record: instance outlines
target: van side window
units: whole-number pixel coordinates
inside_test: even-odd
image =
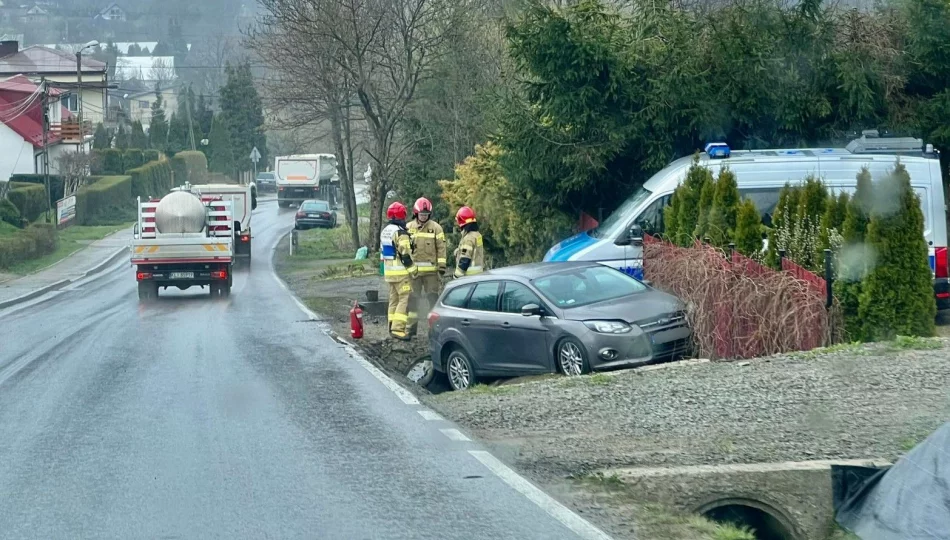
[[[665,229],[663,220],[664,214],[664,210],[671,200],[671,195],[665,195],[652,203],[636,218],[634,222],[641,227],[644,233],[652,235],[662,235]]]
[[[743,199],[747,198],[753,201],[760,214],[764,226],[772,227],[772,220],[779,200],[780,192],[780,188],[761,188],[743,189],[739,188],[740,195]]]

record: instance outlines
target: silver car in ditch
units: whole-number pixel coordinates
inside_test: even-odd
[[[559,372],[570,375],[676,359],[689,351],[691,336],[683,302],[613,268],[593,262],[568,262],[564,263],[539,263],[507,267],[452,281],[445,289],[428,317],[431,360],[436,371],[445,373],[453,390],[466,389],[484,377],[508,377]]]

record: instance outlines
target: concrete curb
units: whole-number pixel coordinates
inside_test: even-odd
[[[124,254],[128,254],[128,247],[123,247],[111,255],[108,259],[74,279],[64,279],[40,288],[21,296],[4,301],[0,301],[0,309],[4,309],[36,298],[48,293],[62,288],[72,283],[98,273],[107,267],[113,264]]]

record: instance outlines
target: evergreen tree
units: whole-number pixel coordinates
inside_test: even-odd
[[[933,292],[932,275],[928,260],[928,248],[924,235],[924,220],[919,198],[911,187],[909,173],[899,162],[890,176],[879,183],[881,200],[898,201],[897,209],[871,208],[866,241],[876,254],[874,266],[863,282],[859,300],[858,316],[861,322],[862,336],[867,341],[890,339],[898,335],[933,336],[935,329],[936,304]]]
[[[708,235],[713,245],[724,247],[728,244],[735,233],[737,209],[740,199],[735,174],[725,166],[720,172],[715,184],[712,207],[709,212]]]
[[[767,265],[777,268],[779,259],[778,254],[779,250],[788,248],[786,235],[790,227],[790,222],[794,220],[793,216],[797,214],[800,190],[799,186],[792,186],[787,182],[780,192],[779,199],[772,216],[772,227],[768,235]]]
[[[754,203],[751,199],[745,199],[739,203],[736,215],[736,222],[734,242],[738,251],[744,255],[755,258],[759,255],[763,247],[761,226],[761,217],[759,212]]]
[[[216,115],[212,122],[211,132],[209,136],[209,149],[210,153],[209,164],[209,170],[230,175],[234,173],[235,167],[234,150],[229,131],[221,115]]]
[[[692,236],[701,240],[706,236],[708,231],[709,217],[715,195],[716,187],[716,182],[710,171],[708,176],[701,186],[699,193],[697,219]]]
[[[194,120],[196,124],[196,129],[202,134],[202,138],[206,138],[210,135],[214,114],[210,107],[210,99],[206,99],[205,94],[199,94],[195,106],[195,111]]]
[[[254,167],[249,158],[252,148],[257,147],[261,155],[261,161],[265,163],[268,161],[262,101],[255,87],[249,62],[226,67],[227,81],[220,91],[221,116],[228,130],[233,148],[232,154],[235,159],[234,166],[236,171],[247,171]]]
[[[124,127],[120,124],[117,130],[115,138],[115,148],[122,150],[128,149],[130,146],[130,136]]]
[[[855,244],[863,242],[866,235],[872,203],[872,179],[869,171],[865,166],[857,176],[857,185],[854,197],[851,198],[848,204],[842,230],[845,243],[850,244]]]
[[[129,147],[143,150],[148,148],[148,137],[145,133],[141,122],[136,120],[131,123],[131,132],[129,136]]]
[[[165,151],[167,147],[168,127],[164,109],[164,102],[159,84],[157,82],[155,91],[156,99],[151,108],[151,116],[149,132],[149,147],[156,150]]]
[[[98,123],[94,134],[93,147],[96,149],[105,149],[111,147],[111,137],[102,122]]]
[[[178,113],[173,113],[169,121],[167,152],[176,153],[190,148],[187,121],[182,114]]]
[[[843,244],[836,255],[836,279],[833,285],[834,293],[840,304],[847,334],[849,339],[858,340],[862,338],[863,329],[859,314],[859,303],[862,287],[862,282],[866,276],[868,268],[868,260],[872,255],[863,242],[866,238],[872,199],[872,181],[870,171],[864,167],[857,176],[857,186],[854,196],[849,199],[846,206],[844,219],[841,227]]]
[[[669,241],[675,243],[678,237],[679,223],[678,213],[680,208],[680,190],[676,189],[672,195],[670,200],[670,204],[664,208],[664,214],[663,218],[665,227],[665,238]]]

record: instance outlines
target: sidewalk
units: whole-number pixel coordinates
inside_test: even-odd
[[[35,298],[51,291],[64,287],[70,283],[101,271],[123,257],[127,257],[131,238],[131,227],[115,233],[95,242],[52,265],[35,273],[0,283],[0,309]]]

